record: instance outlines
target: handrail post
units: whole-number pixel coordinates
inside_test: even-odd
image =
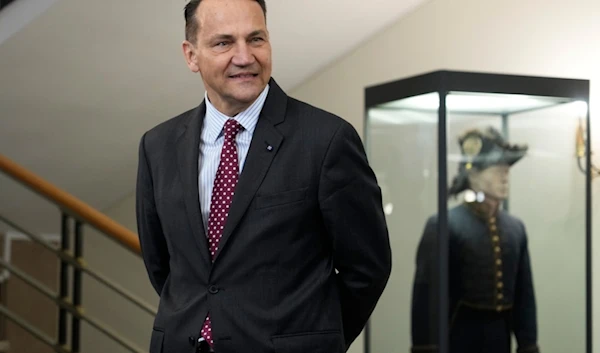
[[[66,301],[68,300],[68,281],[69,275],[68,268],[69,270],[68,264],[65,260],[61,260],[60,273],[60,293],[59,293],[61,300]],[[58,344],[61,346],[65,346],[67,342],[67,312],[62,306],[59,310]],[[69,235],[69,219],[66,213],[62,212],[61,233],[61,251],[64,253],[68,252],[70,246]]]
[[[78,268],[74,266],[73,295],[73,304],[76,310],[82,312],[82,271]],[[72,318],[72,336],[71,351],[74,353],[80,353],[80,319],[74,315]],[[81,221],[77,220],[75,226],[75,260],[81,262],[83,259],[82,255],[83,249],[82,224]]]

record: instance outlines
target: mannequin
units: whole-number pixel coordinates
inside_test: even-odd
[[[501,204],[508,196],[509,169],[526,154],[527,147],[507,144],[496,130],[491,127],[485,130],[468,130],[458,138],[462,157],[457,175],[454,179],[449,191],[451,198],[463,193],[464,202],[448,210],[449,274],[449,293],[440,293],[437,288],[439,262],[437,256],[437,215],[428,218],[418,249],[412,301],[412,352],[438,352],[437,303],[440,294],[449,296],[449,333],[450,353],[511,353],[511,334],[515,336],[518,346],[517,353],[538,353],[536,307],[525,227],[522,221],[502,209]]]

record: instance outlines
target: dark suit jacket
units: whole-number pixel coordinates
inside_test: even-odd
[[[199,139],[205,112],[205,103],[159,125],[144,134],[140,143],[136,210],[143,258],[152,284],[161,298],[150,342],[150,353],[192,353],[206,314],[210,311],[216,353],[320,353],[344,353],[363,328],[384,289],[391,271],[391,252],[380,192],[375,176],[367,161],[360,138],[350,124],[338,117],[289,97],[271,80],[269,93],[257,124],[215,261],[211,263],[200,210],[198,180]]]

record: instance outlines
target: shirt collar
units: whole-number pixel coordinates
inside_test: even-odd
[[[222,133],[223,126],[228,119],[233,118],[246,130],[253,133],[270,88],[268,84],[256,100],[245,110],[233,117],[230,117],[222,113],[214,107],[209,100],[206,91],[205,94],[206,114],[205,121],[206,136],[209,141],[215,141]]]

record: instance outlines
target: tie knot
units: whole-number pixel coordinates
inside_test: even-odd
[[[238,132],[241,130],[242,126],[234,119],[228,119],[224,125],[224,135],[226,140],[233,140]]]

